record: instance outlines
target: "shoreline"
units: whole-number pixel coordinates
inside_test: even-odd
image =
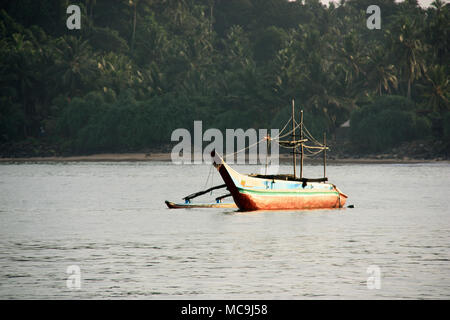
[[[31,162],[151,162],[156,161],[167,162],[171,161],[171,153],[106,153],[104,154],[98,154],[79,156],[66,156],[34,157],[0,158],[0,163],[7,163],[16,162],[20,163]],[[429,163],[450,163],[450,160],[440,158],[434,159],[417,159],[404,157],[403,159],[385,157],[381,158],[375,157],[362,157],[358,158],[354,157],[338,158],[335,157],[327,159],[327,163],[332,164],[346,163],[363,164],[400,164]],[[290,155],[280,154],[280,163],[287,162],[292,159]],[[306,159],[304,163],[322,163],[322,159]]]

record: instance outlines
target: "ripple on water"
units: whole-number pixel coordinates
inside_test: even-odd
[[[222,299],[327,299],[331,298],[382,299],[396,298],[419,299],[450,299],[450,213],[447,202],[450,186],[442,177],[449,176],[450,165],[330,165],[328,173],[356,206],[353,210],[301,212],[265,212],[241,213],[234,210],[182,210],[174,212],[165,208],[164,199],[180,199],[204,184],[210,168],[205,166],[175,166],[165,163],[69,163],[53,164],[1,165],[0,198],[0,299],[78,299],[143,298],[166,299],[179,298]],[[81,273],[81,289],[73,292],[66,287],[67,266],[79,265]],[[381,273],[381,290],[368,290],[367,283],[369,266],[379,266]],[[311,176],[322,173],[319,166],[306,166]],[[237,169],[250,173],[254,168],[246,166]],[[417,194],[418,180],[422,191]],[[282,166],[283,173],[290,169]]]

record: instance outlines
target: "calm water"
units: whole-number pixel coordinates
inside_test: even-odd
[[[349,196],[347,204],[355,204],[355,209],[285,212],[267,212],[239,213],[232,209],[212,209],[170,210],[165,207],[164,200],[177,200],[204,187],[210,170],[208,166],[178,166],[163,162],[133,163],[104,163],[0,164],[0,299],[88,299],[92,298],[161,299],[312,299],[384,299],[389,298],[450,299],[450,211],[448,202],[450,191],[450,167],[449,163],[433,164],[410,164],[330,165],[327,170],[330,180]],[[78,265],[81,271],[81,288],[77,290],[67,288],[67,266]],[[378,266],[381,273],[380,289],[368,289],[368,266]],[[309,165],[305,170],[308,176],[320,176],[322,167]],[[241,172],[256,172],[253,167],[235,166]],[[217,173],[213,172],[214,184],[222,183]]]

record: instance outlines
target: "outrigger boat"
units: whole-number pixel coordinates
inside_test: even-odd
[[[324,143],[320,144],[314,139],[316,146],[306,145],[308,139],[304,139],[303,124],[303,112],[301,112],[301,119],[300,124],[296,125],[294,114],[294,102],[292,102],[292,109],[293,141],[278,141],[279,145],[288,147],[293,149],[293,157],[294,175],[263,175],[257,174],[250,175],[240,174],[225,163],[221,156],[214,151],[211,152],[214,167],[218,170],[233,198],[238,208],[242,211],[265,210],[294,210],[313,209],[342,208],[345,204],[347,196],[343,193],[333,184],[327,183],[328,179],[326,176],[326,137],[324,133]],[[307,150],[314,149],[316,154],[320,152],[324,152],[324,177],[313,179],[303,177],[303,160],[305,147]],[[296,166],[297,150],[300,154],[300,177],[296,177]],[[296,140],[295,132],[297,127],[300,127],[300,139]],[[314,138],[308,133],[309,137]]]
[[[326,170],[326,150],[330,149],[326,145],[326,135],[324,134],[323,144],[318,142],[307,130],[303,124],[303,110],[300,114],[300,124],[295,121],[295,112],[294,101],[292,101],[292,131],[284,136],[292,133],[293,140],[287,141],[281,141],[280,136],[273,138],[267,137],[267,143],[274,141],[283,147],[292,149],[293,159],[293,175],[287,174],[270,175],[254,174],[241,174],[230,167],[217,152],[212,151],[211,155],[213,162],[213,166],[217,169],[225,183],[190,195],[183,198],[186,202],[177,204],[169,201],[164,202],[170,208],[238,208],[242,211],[265,210],[291,210],[320,209],[343,208],[348,197],[333,184],[327,183]],[[323,151],[324,178],[303,178],[303,162],[306,150],[311,155],[316,155]],[[191,199],[219,188],[226,188],[230,193],[216,198],[216,203],[191,203]],[[297,155],[300,155],[300,176],[296,176]],[[232,196],[234,203],[222,203],[222,199]],[[296,128],[300,128],[300,135],[297,140],[296,133]],[[306,144],[310,139],[316,145]]]
[[[335,185],[329,183],[325,183],[326,179],[319,179],[297,178],[291,175],[247,175],[241,174],[234,170],[224,162],[218,153],[212,152],[213,164],[217,169],[225,182],[238,208],[242,211],[265,210],[294,210],[311,209],[342,208],[345,204],[347,196],[340,191]]]

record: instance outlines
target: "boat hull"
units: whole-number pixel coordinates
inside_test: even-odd
[[[246,211],[261,210],[293,210],[316,209],[341,208],[345,205],[346,198],[341,196],[338,192],[316,193],[307,192],[303,193],[299,192],[294,194],[282,193],[276,195],[268,193],[261,193],[261,194],[250,192],[247,190],[239,190],[235,197],[233,194],[234,200],[240,210]]]
[[[272,179],[257,178],[241,174],[235,171],[224,162],[221,157],[216,154],[212,154],[215,168],[217,168],[233,198],[238,208],[242,211],[265,210],[292,210],[321,209],[342,208],[345,204],[347,196],[341,192],[337,187],[332,184],[326,183],[308,183],[304,186],[301,182],[295,181],[287,181]]]

